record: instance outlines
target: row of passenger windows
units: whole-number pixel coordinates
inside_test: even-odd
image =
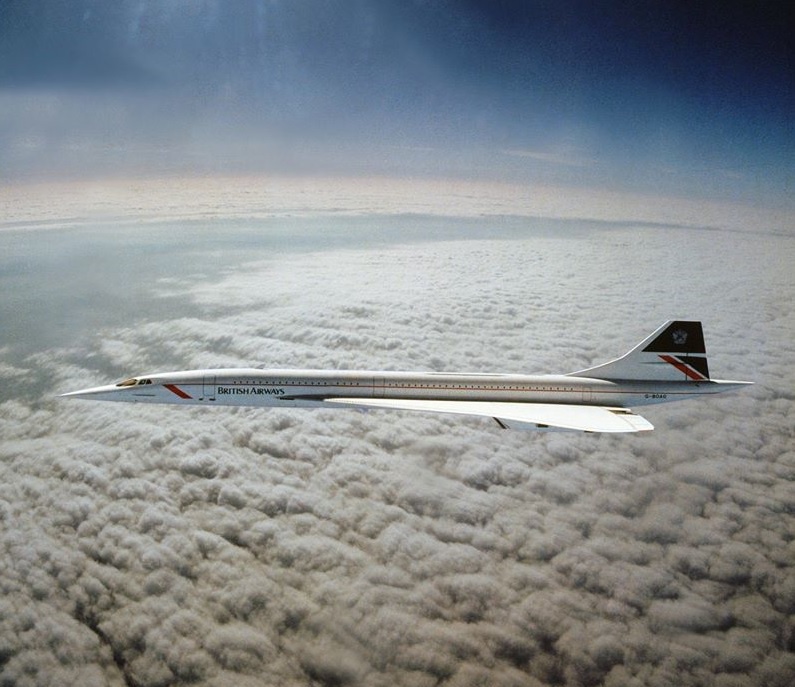
[[[383,387],[393,389],[411,388],[436,389],[442,390],[451,389],[464,389],[489,391],[494,390],[534,391],[569,391],[573,392],[580,390],[573,387],[551,387],[547,386],[537,387],[506,385],[493,385],[473,386],[469,384],[416,383],[410,382],[401,383],[393,382],[371,384],[364,382],[339,382],[288,380],[251,380],[247,381],[227,382],[219,381],[218,384],[232,386],[236,385],[287,386],[331,386],[335,387],[344,386],[363,386],[373,388]]]
[[[376,384],[375,387],[398,388],[459,389],[486,390],[544,391],[577,391],[572,387],[532,387],[504,385],[488,386],[473,386],[465,384],[439,384],[407,383],[390,382],[383,384]],[[251,380],[252,381],[228,382],[219,381],[218,384],[225,385],[261,385],[268,386],[291,385],[300,385],[299,380],[285,380],[273,381]],[[361,382],[310,382],[302,383],[308,386],[362,386]],[[152,384],[151,379],[142,379],[130,378],[118,383],[116,387],[127,387]],[[363,384],[368,387],[372,384]]]

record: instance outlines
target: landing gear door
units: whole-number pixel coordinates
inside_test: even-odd
[[[203,376],[202,395],[200,400],[205,401],[215,401],[216,387],[216,376]]]

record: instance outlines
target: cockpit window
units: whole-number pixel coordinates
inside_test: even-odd
[[[138,380],[134,378],[130,378],[120,382],[115,385],[118,387],[124,387],[135,386],[138,382]]]
[[[150,379],[141,379],[137,381],[138,385],[145,385],[150,384],[152,383]]]

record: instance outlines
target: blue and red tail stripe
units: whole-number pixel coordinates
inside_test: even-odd
[[[664,361],[672,365],[681,372],[689,379],[696,381],[709,381],[706,357],[697,357],[689,356],[681,358],[666,354],[662,354],[658,356]]]

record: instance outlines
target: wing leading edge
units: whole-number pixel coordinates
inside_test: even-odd
[[[528,430],[559,430],[612,433],[648,431],[653,429],[653,425],[641,416],[625,408],[556,404],[515,403],[477,401],[456,401],[413,399],[381,399],[345,397],[324,399],[328,404],[370,408],[408,410],[480,416],[492,418],[505,428]]]

